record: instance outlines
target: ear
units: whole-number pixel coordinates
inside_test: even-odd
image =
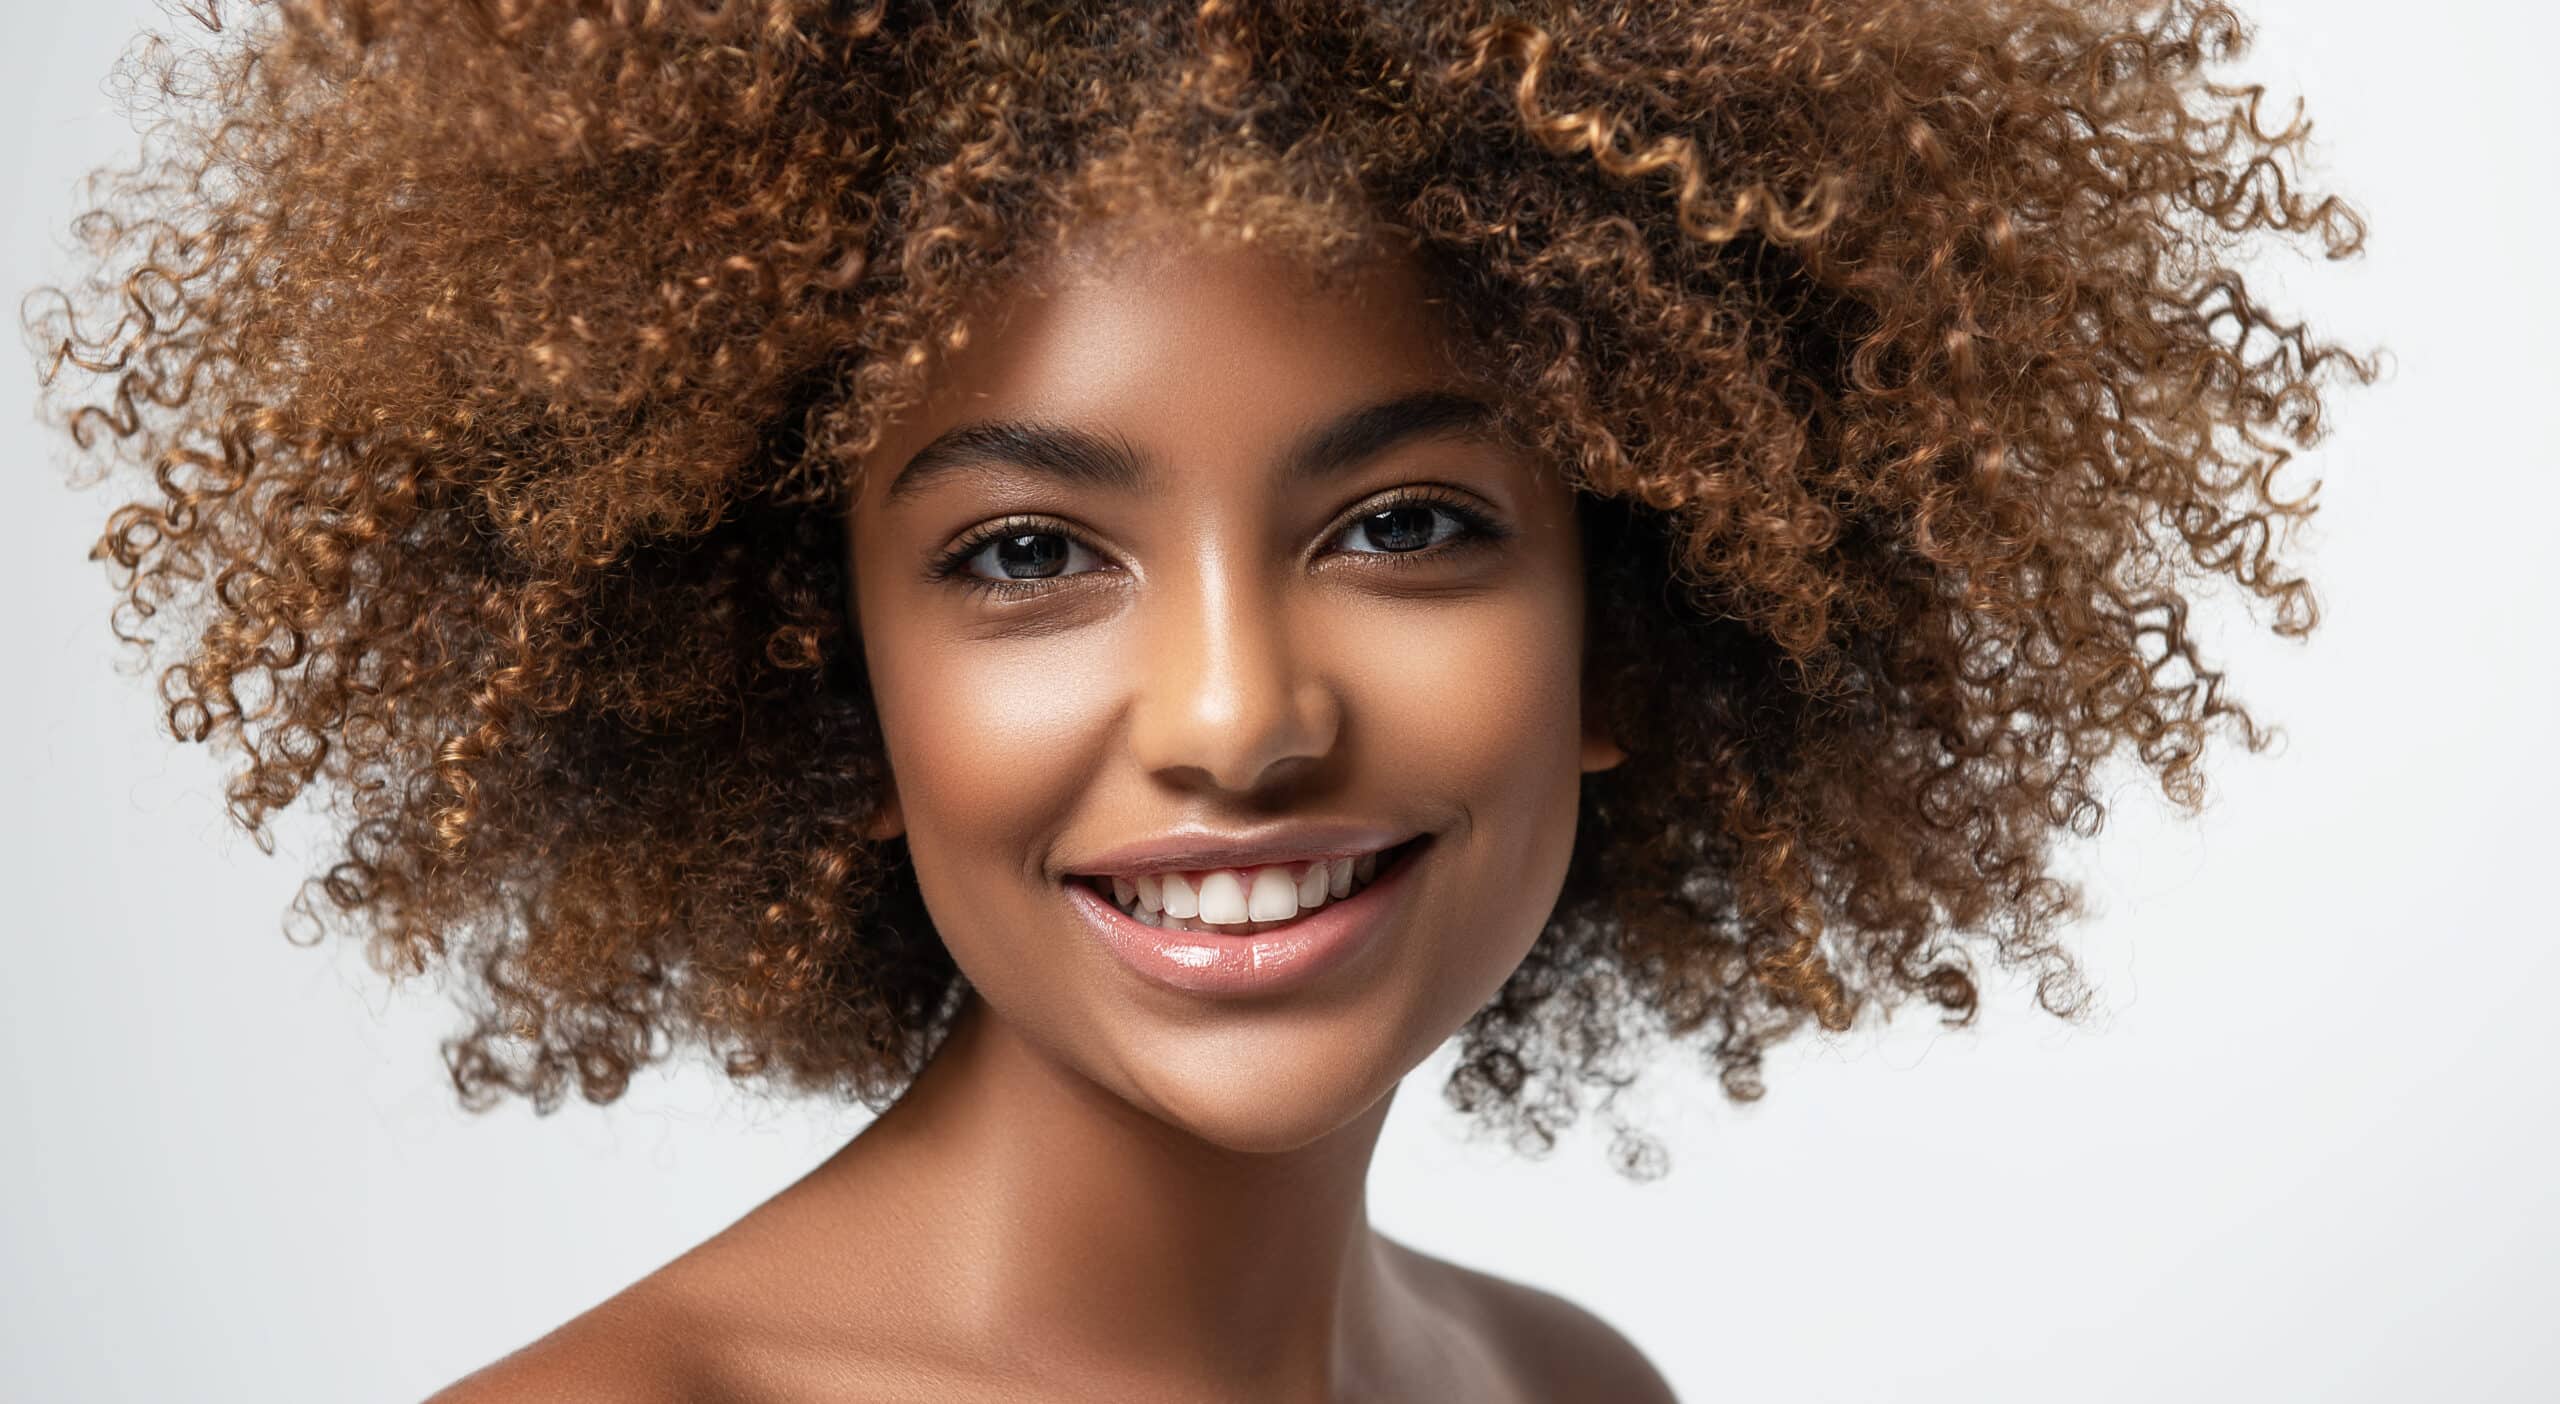
[[[886,783],[886,793],[877,811],[862,827],[863,837],[873,842],[884,842],[897,837],[904,832],[903,810],[897,795],[894,778]]]
[[[1614,768],[1626,759],[1626,755],[1608,733],[1605,712],[1594,689],[1586,676],[1581,707],[1582,733],[1580,769],[1586,773]]]

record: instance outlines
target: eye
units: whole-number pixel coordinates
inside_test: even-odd
[[[1066,574],[1066,563],[1077,551],[1094,554],[1073,532],[1045,518],[1006,518],[972,530],[933,563],[928,572],[929,578],[1010,598],[1046,592],[1049,582]],[[982,574],[971,567],[982,560],[995,575]]]
[[[1349,554],[1405,557],[1435,553],[1445,544],[1472,544],[1480,540],[1499,539],[1503,534],[1488,519],[1448,496],[1426,489],[1415,489],[1369,507],[1337,533],[1335,540],[1365,539],[1380,549]],[[1452,528],[1444,535],[1436,529],[1434,518]]]

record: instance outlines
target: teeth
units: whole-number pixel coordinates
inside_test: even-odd
[[[1296,916],[1301,907],[1298,897],[1300,881],[1282,867],[1267,867],[1257,871],[1247,899],[1247,919],[1254,921],[1287,920]]]
[[[1121,910],[1147,925],[1188,929],[1222,928],[1245,933],[1281,923],[1350,895],[1375,878],[1379,853],[1305,864],[1268,866],[1252,870],[1249,887],[1246,873],[1236,870],[1212,870],[1196,874],[1168,873],[1108,877],[1111,894]]]
[[[1201,915],[1199,894],[1185,875],[1178,873],[1164,873],[1160,878],[1164,911],[1168,916],[1178,918],[1195,918]]]
[[[1239,924],[1252,919],[1247,912],[1247,895],[1236,874],[1228,871],[1213,871],[1204,875],[1199,887],[1200,904],[1197,914],[1202,921],[1217,924]]]

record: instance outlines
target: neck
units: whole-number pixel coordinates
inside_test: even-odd
[[[1383,1245],[1366,1220],[1365,1174],[1393,1094],[1314,1142],[1283,1152],[1245,1152],[1214,1145],[1151,1116],[1031,1044],[972,995],[944,1045],[901,1099],[812,1177],[898,1226],[898,1241],[962,1339],[988,1352],[979,1359],[1034,1359],[1196,1382],[1228,1398],[1262,1393],[1323,1398],[1383,1370],[1389,1295]]]

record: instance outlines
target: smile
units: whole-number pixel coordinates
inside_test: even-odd
[[[1274,865],[1247,872],[1232,870],[1156,875],[1152,905],[1140,883],[1126,879],[1074,877],[1062,883],[1070,902],[1109,951],[1133,972],[1157,985],[1194,995],[1229,996],[1276,993],[1299,986],[1354,957],[1380,933],[1433,840],[1427,834],[1378,853],[1372,874],[1363,881],[1353,866],[1344,896],[1333,896],[1332,870],[1325,863]],[[1285,883],[1293,903],[1300,894],[1319,899],[1284,918],[1220,922],[1200,918],[1275,911]],[[1125,904],[1116,888],[1131,888]]]
[[[1379,851],[1331,860],[1258,865],[1253,867],[1146,873],[1133,876],[1078,876],[1132,919],[1168,929],[1230,935],[1249,935],[1276,928],[1366,888],[1427,836],[1419,836]]]

